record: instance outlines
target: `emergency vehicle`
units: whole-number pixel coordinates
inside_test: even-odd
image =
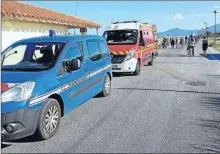
[[[141,23],[137,21],[124,21],[122,22],[118,22],[112,23],[109,29],[103,33],[103,37],[105,38],[111,53],[112,58],[111,63],[112,61],[112,72],[119,72],[121,73],[126,72],[132,73],[135,75],[139,75],[141,71],[141,66],[148,64],[149,65],[153,65],[153,63],[155,55],[156,48],[155,43],[156,42],[152,27],[152,25],[148,24]]]
[[[37,37],[21,40],[9,46],[6,50],[2,52],[2,79],[1,90],[2,96],[1,109],[1,138],[3,142],[6,141],[17,139],[31,135],[35,133],[42,140],[50,138],[56,133],[60,123],[60,117],[65,115],[89,99],[99,94],[102,96],[109,96],[111,89],[111,81],[112,77],[110,52],[105,41],[102,36],[89,35],[73,36],[69,35],[65,36],[56,36],[54,31],[50,30],[50,36]]]

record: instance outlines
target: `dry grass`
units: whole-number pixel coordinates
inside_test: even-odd
[[[218,40],[216,42],[216,46],[214,42],[214,37],[209,37],[208,42],[209,42],[209,46],[220,52],[220,37],[218,36],[216,40]]]

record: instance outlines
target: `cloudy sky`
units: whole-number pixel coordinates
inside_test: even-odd
[[[215,8],[219,13],[220,13],[220,2],[216,1],[209,1],[211,2],[203,1],[181,1],[183,2],[177,1],[129,1],[77,1],[79,2],[71,1],[63,1],[65,2],[57,1],[26,1],[22,2],[48,9],[74,16],[75,14],[79,17],[94,21],[102,25],[102,27],[99,32],[101,33],[110,25],[111,21],[132,20],[139,20],[139,21],[152,23],[158,25],[158,31],[160,32],[165,31],[169,29],[175,28],[188,29],[200,29],[205,27],[204,22],[208,22],[208,26],[214,25],[214,16],[213,12]],[[220,23],[220,14],[217,17],[217,23]],[[90,31],[91,33],[96,32],[94,31]]]

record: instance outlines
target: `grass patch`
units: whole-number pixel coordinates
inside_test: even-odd
[[[220,51],[220,41],[218,37],[217,41],[215,46],[214,39],[215,41],[214,37],[209,37],[208,41],[209,43],[209,47],[211,47],[218,51],[219,53]]]

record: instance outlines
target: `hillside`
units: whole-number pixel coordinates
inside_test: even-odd
[[[166,35],[173,36],[188,36],[192,34],[195,35],[201,32],[201,30],[187,30],[176,28],[175,29],[171,29],[164,32],[161,32],[157,34],[160,36],[168,36]],[[215,30],[215,26],[210,26],[209,28],[208,26],[208,31],[212,32],[213,34]],[[216,31],[219,32],[220,32],[220,24],[217,24],[216,27]]]

